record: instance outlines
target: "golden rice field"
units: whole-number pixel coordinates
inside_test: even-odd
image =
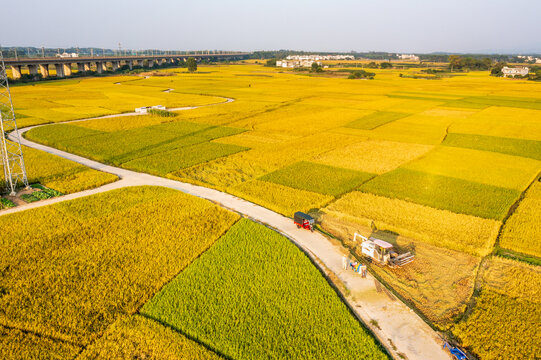
[[[540,298],[541,278],[541,271],[539,267],[497,257],[493,257],[484,264],[481,270],[480,287],[480,295],[477,299],[473,311],[453,329],[453,333],[475,354],[482,359],[501,359],[503,355],[507,359],[517,360],[521,359],[535,359],[541,351],[541,340],[539,336],[541,329],[541,302]]]
[[[245,219],[208,201],[170,189],[146,186],[125,188],[0,217],[3,236],[0,240],[0,305],[0,358],[103,359],[144,359],[148,357],[160,359],[287,358],[292,354],[297,358],[343,358],[345,354],[358,353],[370,359],[389,359],[388,355],[372,334],[358,321],[308,257],[285,237],[261,225]],[[239,316],[245,316],[246,326],[237,326]],[[209,337],[206,329],[214,328],[222,330]],[[236,296],[244,292],[246,301],[240,301]],[[176,286],[187,282],[187,288],[177,290]],[[181,321],[184,314],[196,321]],[[188,304],[187,309],[179,308],[180,303]],[[237,330],[233,337],[227,330]],[[245,340],[251,333],[253,340]]]
[[[374,269],[381,277],[436,325],[446,329],[462,314],[473,294],[476,269],[482,258],[493,252],[502,225],[498,246],[535,257],[540,256],[537,220],[541,215],[536,178],[541,170],[541,88],[539,83],[490,77],[487,72],[471,72],[436,80],[422,80],[398,76],[408,70],[374,70],[376,77],[368,82],[337,77],[299,74],[253,64],[200,67],[205,71],[193,74],[168,69],[173,75],[146,78],[132,77],[85,78],[14,87],[12,95],[21,126],[56,122],[130,111],[139,106],[161,104],[170,107],[219,103],[224,97],[233,98],[234,102],[184,111],[174,118],[144,116],[101,119],[31,129],[27,134],[30,139],[104,162],[225,191],[288,216],[299,210],[316,214],[322,228],[348,242],[355,232],[374,233],[416,253],[416,261],[400,270]],[[485,298],[492,290],[481,292],[480,305]],[[476,351],[484,359],[490,359],[486,352]]]
[[[511,217],[507,221],[502,232],[499,244],[501,247],[537,257],[541,257],[541,226],[539,226],[539,222],[541,211],[541,181],[535,181],[525,195],[525,197]]]

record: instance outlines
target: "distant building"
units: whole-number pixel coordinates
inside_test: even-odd
[[[56,57],[65,58],[74,58],[79,57],[79,54],[75,53],[67,53],[65,52],[61,54],[56,54]]]
[[[404,60],[414,61],[418,61],[420,60],[419,56],[417,56],[413,54],[396,54],[399,59]]]
[[[285,60],[279,60],[275,63],[277,67],[288,68],[310,67],[311,67],[314,62],[321,66],[323,64],[319,61],[316,61],[312,59],[292,60],[289,59]]]
[[[502,68],[502,73],[504,77],[527,76],[529,72],[529,68],[527,67],[521,67],[511,68],[506,66]]]

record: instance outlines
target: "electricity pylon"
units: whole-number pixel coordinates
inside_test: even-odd
[[[11,195],[16,195],[16,190],[18,185],[22,184],[28,188],[28,183],[21,145],[14,111],[10,93],[7,75],[2,53],[0,49],[0,143],[5,182],[7,192]]]

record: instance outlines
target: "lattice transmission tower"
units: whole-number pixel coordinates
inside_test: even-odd
[[[11,195],[15,195],[17,186],[22,185],[28,188],[28,183],[21,145],[14,111],[10,93],[7,75],[3,58],[2,52],[0,49],[0,143],[6,190]]]

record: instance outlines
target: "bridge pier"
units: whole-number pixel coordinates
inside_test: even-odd
[[[148,67],[152,68],[153,66],[154,68],[154,60],[149,59],[148,62]]]
[[[11,66],[12,74],[12,78],[15,79],[20,79],[22,74],[21,73],[21,65],[13,65]]]
[[[64,65],[62,64],[53,64],[55,65],[56,73],[56,77],[63,78],[61,77],[65,77],[64,70]]]
[[[64,75],[67,76],[71,76],[72,74],[72,70],[71,63],[62,63],[63,67]]]
[[[86,72],[90,71],[90,63],[77,63],[77,68],[78,72]]]
[[[49,77],[49,65],[47,64],[39,64],[40,74],[41,72],[42,78],[46,78]]]
[[[29,74],[32,75],[38,75],[38,69],[37,65],[28,65]]]
[[[112,66],[112,70],[113,72],[117,71],[120,67],[120,61],[113,61],[111,62]]]
[[[128,63],[129,69],[132,70],[133,70],[134,62],[135,61],[129,60]]]
[[[108,69],[106,67],[106,64],[103,62],[96,61],[96,66],[97,70],[96,70],[98,74],[101,74]]]

